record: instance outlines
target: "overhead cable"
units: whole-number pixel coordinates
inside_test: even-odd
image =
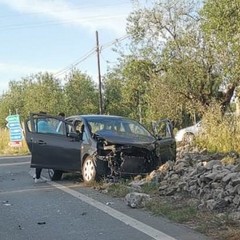
[[[84,61],[89,57],[94,54],[95,54],[96,50],[96,48],[93,49],[87,53],[82,57],[66,67],[59,71],[54,74],[55,78],[56,77],[72,69],[79,64]]]
[[[72,69],[78,65],[83,62],[91,56],[96,53],[97,48],[95,47],[93,48],[80,58],[76,60],[71,64],[62,69],[54,74],[55,77],[59,76],[63,74]],[[110,42],[100,46],[100,52],[113,45],[116,43],[120,42],[124,40],[130,36],[128,35],[124,35],[124,36],[114,40]]]

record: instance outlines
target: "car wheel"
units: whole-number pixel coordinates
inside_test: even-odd
[[[96,178],[97,178],[96,166],[94,161],[91,156],[87,157],[84,161],[82,168],[82,175],[84,182],[91,182],[97,180]]]
[[[48,168],[48,173],[50,178],[52,181],[56,181],[61,180],[63,172],[59,170],[49,169]]]
[[[193,142],[194,138],[195,138],[194,134],[190,133],[188,133],[184,134],[183,142],[184,141],[185,143],[189,143]]]

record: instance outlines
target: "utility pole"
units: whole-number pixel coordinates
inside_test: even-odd
[[[99,46],[98,31],[96,31],[96,43],[97,59],[98,71],[99,87],[99,113],[102,114],[103,114],[103,106],[102,91],[102,83],[101,78],[100,63],[100,53]]]

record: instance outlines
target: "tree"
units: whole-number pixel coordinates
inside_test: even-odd
[[[183,111],[184,116],[190,115],[194,116],[196,113],[201,114],[209,106],[212,101],[218,101],[223,106],[227,105],[226,99],[229,94],[222,91],[222,86],[226,79],[226,75],[222,73],[218,54],[215,48],[212,47],[212,43],[203,33],[201,27],[201,17],[199,14],[200,6],[199,1],[191,0],[181,1],[172,0],[168,1],[156,1],[150,6],[138,9],[131,13],[128,19],[128,25],[127,29],[132,38],[132,44],[139,47],[137,52],[135,49],[135,56],[140,56],[144,59],[151,60],[156,66],[156,73],[154,77],[155,87],[152,92],[160,85],[164,91],[158,88],[159,93],[159,97],[152,100],[163,106],[167,106],[167,102],[177,112]],[[176,106],[172,103],[173,95],[179,102],[175,102]],[[147,102],[151,103],[151,99],[152,94]],[[151,104],[154,110],[158,108]]]
[[[105,113],[108,114],[116,115],[125,116],[127,117],[130,113],[129,107],[125,105],[123,95],[123,90],[124,82],[123,77],[120,66],[116,66],[116,67],[112,69],[105,75],[103,79],[104,93],[104,99]]]
[[[216,1],[212,0],[207,0],[204,5],[201,14],[203,18],[202,24],[202,28],[206,36],[214,49],[216,49],[218,55],[217,60],[218,58],[219,67],[222,71],[223,80],[223,86],[224,90],[221,97],[221,104],[224,110],[228,106],[236,88],[239,86],[240,78],[240,64],[239,66],[240,58],[240,44],[239,46],[240,36],[239,34],[240,30],[240,10],[240,0],[220,0]]]
[[[181,50],[180,48],[181,44],[180,40],[182,36],[190,31],[195,28],[198,23],[199,19],[198,11],[200,6],[197,0],[186,0],[182,1],[174,0],[170,0],[168,1],[153,1],[146,6],[141,7],[140,3],[135,5],[140,6],[128,16],[127,23],[127,31],[130,35],[132,40],[133,50],[135,51],[135,55],[140,54],[146,58],[150,58],[152,62],[153,61],[160,61],[162,51],[165,49],[166,44],[170,42],[175,45],[177,51],[180,52]],[[133,2],[137,2],[137,0]]]
[[[26,78],[22,78],[22,86],[24,90],[23,98],[24,100],[24,105],[22,111],[23,116],[27,116],[31,112],[35,112],[44,111],[51,114],[58,114],[58,112],[64,111],[65,106],[65,102],[64,98],[63,91],[60,80],[54,78],[52,74],[45,72],[47,73],[39,73]]]
[[[146,102],[146,98],[149,93],[150,76],[153,71],[154,73],[155,66],[153,63],[146,60],[133,59],[131,56],[124,61],[122,68],[123,79],[124,85],[123,83],[122,93],[124,105],[128,106],[130,112],[129,116],[141,122],[145,122],[146,112],[147,106]]]
[[[65,102],[61,84],[61,82],[53,77],[53,75],[46,72],[47,73],[40,73],[23,78],[19,81],[11,81],[9,84],[9,90],[1,97],[0,102],[1,102],[0,109],[0,123],[3,128],[5,124],[5,119],[7,115],[19,113],[22,120],[26,119],[30,112],[34,112],[45,111],[49,113],[56,114],[61,111],[64,111],[65,106]]]
[[[0,126],[5,127],[6,125],[6,123],[5,118],[10,114],[15,114],[19,113],[20,114],[24,105],[23,94],[24,90],[22,87],[21,83],[20,83],[16,81],[10,81],[9,84],[9,89],[11,89],[1,96],[0,101]]]
[[[155,66],[150,62],[146,60],[142,60],[134,58],[131,56],[125,56],[120,60],[120,64],[114,69],[108,73],[108,74],[105,78],[105,88],[106,104],[106,108],[108,112],[110,111],[118,114],[119,115],[124,115],[137,120],[141,122],[145,122],[146,110],[147,107],[146,102],[146,97],[149,93],[148,87],[150,79],[150,75],[152,71],[154,71]]]
[[[98,92],[96,87],[94,83],[90,77],[86,74],[82,73],[78,70],[74,70],[67,76],[66,77],[66,81],[67,81],[64,87],[65,91],[66,103],[67,107],[67,111],[69,115],[74,114],[94,114],[98,113]]]

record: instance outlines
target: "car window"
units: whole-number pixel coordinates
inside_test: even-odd
[[[56,122],[51,119],[47,118],[39,118],[34,120],[36,121],[35,125],[36,123],[36,132],[39,133],[57,133],[56,129],[58,125],[57,126]]]
[[[142,125],[135,121],[129,119],[121,118],[113,118],[109,117],[109,118],[105,116],[106,117],[101,118],[99,117],[95,118],[90,116],[87,120],[87,122],[91,128],[92,132],[97,134],[101,131],[111,131],[117,134],[118,133],[122,135],[130,135],[128,134],[135,135],[140,135],[144,136],[153,137],[152,136]]]
[[[83,141],[87,141],[87,136],[85,130],[82,135],[82,139]]]
[[[56,133],[59,134],[66,135],[66,130],[65,123],[63,121],[59,121],[59,122],[56,128]]]
[[[74,131],[75,131],[79,133],[83,133],[84,131],[84,125],[82,121],[78,120],[74,122]]]
[[[156,128],[155,130],[158,136],[162,137],[163,138],[167,138],[172,137],[172,131],[171,126],[168,121],[160,121],[155,127]]]
[[[74,123],[74,130],[82,136],[82,140],[85,141],[87,141],[87,136],[85,127],[84,123],[80,120],[76,120]],[[91,131],[91,129],[88,130]]]
[[[139,135],[144,135],[145,134],[145,130],[144,132],[143,129],[138,126],[138,125],[130,123],[129,126],[129,128],[132,134],[133,133]]]
[[[30,118],[27,122],[27,127],[29,132],[32,132],[34,130],[32,128]]]
[[[104,129],[104,124],[100,122],[96,122],[93,121],[89,122],[88,122],[91,127],[91,129],[92,133],[96,133],[96,132],[101,130]]]
[[[41,116],[37,116],[37,117],[33,119],[34,124],[35,128],[35,132],[38,133],[51,134],[55,134],[66,135],[66,130],[64,122],[58,119],[49,117]],[[28,130],[32,131],[31,126]],[[30,126],[29,124],[27,125]]]

